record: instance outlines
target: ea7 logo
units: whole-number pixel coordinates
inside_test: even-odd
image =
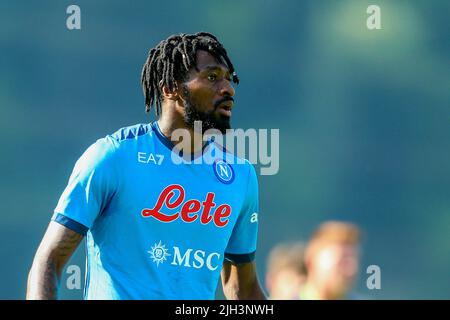
[[[152,163],[156,165],[161,165],[164,159],[164,155],[149,153],[142,152],[138,152],[137,155],[137,159],[139,163],[142,163],[147,164]]]

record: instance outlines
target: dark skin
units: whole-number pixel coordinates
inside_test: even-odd
[[[215,110],[213,113],[215,117],[231,117],[231,110],[233,107],[233,102],[228,100],[215,109],[214,104],[224,98],[234,96],[235,91],[231,83],[231,76],[226,65],[219,63],[208,51],[199,50],[197,53],[197,71],[194,67],[189,71],[187,80],[183,83],[177,80],[177,88],[171,92],[167,87],[163,86],[162,89],[164,99],[162,103],[162,113],[158,121],[158,125],[165,136],[171,139],[172,134],[175,129],[187,129],[190,133],[191,137],[194,137],[194,133],[193,128],[186,124],[184,118],[186,96],[183,91],[183,85],[189,90],[191,101],[200,112],[209,112]],[[191,150],[194,152],[201,149],[203,143],[198,143],[194,146],[194,142],[201,142],[201,139],[191,139]],[[180,148],[185,147],[182,141]]]
[[[52,221],[49,225],[46,232],[36,253],[28,278],[26,299],[30,300],[52,300],[57,299],[59,284],[63,268],[74,252],[83,238],[83,236],[57,223]]]
[[[50,222],[49,226],[36,253],[28,278],[27,299],[57,299],[60,279],[63,268],[76,249],[83,238],[83,236],[55,222]],[[190,93],[191,102],[196,106],[199,111],[207,112],[216,109],[213,114],[218,117],[231,117],[232,101],[228,101],[215,108],[215,103],[225,97],[233,97],[235,92],[230,82],[231,76],[226,65],[219,63],[212,55],[205,51],[199,50],[197,54],[197,70],[194,68],[189,71],[188,77],[184,84]],[[225,297],[229,299],[248,299],[257,300],[266,298],[260,286],[256,272],[256,266],[254,262],[238,264],[225,261],[221,273],[222,284]],[[157,123],[164,135],[170,139],[173,131],[182,128],[190,131],[192,140],[184,143],[190,143],[193,151],[200,150],[203,144],[194,145],[193,129],[184,122],[184,104],[186,99],[181,82],[177,82],[176,90],[171,91],[166,87],[162,88],[163,93],[162,114]]]

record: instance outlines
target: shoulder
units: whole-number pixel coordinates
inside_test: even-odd
[[[115,132],[99,139],[89,146],[78,161],[78,164],[86,167],[97,166],[110,162],[116,155],[124,141],[126,141],[138,139],[143,136],[151,130],[151,125],[145,124],[139,124],[121,128]]]
[[[148,143],[147,140],[148,136],[153,131],[151,123],[149,124],[138,124],[121,128],[116,131],[97,141],[101,143],[108,144],[112,149],[113,153],[122,149],[128,149],[139,144],[144,142]]]
[[[112,134],[111,134],[104,138],[105,139],[111,139],[116,145],[117,146],[124,141],[138,139],[144,136],[153,130],[151,124],[137,124],[135,125],[129,126],[118,129],[117,131]]]

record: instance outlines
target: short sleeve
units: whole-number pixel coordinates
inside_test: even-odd
[[[258,182],[256,172],[253,166],[249,162],[249,173],[247,187],[246,197],[242,208],[225,251],[225,259],[226,259],[234,263],[241,263],[250,262],[254,260],[256,250],[258,230],[259,198]]]
[[[51,219],[81,234],[85,234],[87,230],[92,227],[96,218],[102,212],[113,196],[117,188],[117,177],[114,166],[114,158],[115,148],[113,141],[109,136],[98,140],[86,150],[76,163],[67,185],[60,198]]]

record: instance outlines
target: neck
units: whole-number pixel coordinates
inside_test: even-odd
[[[167,138],[173,142],[177,149],[190,151],[186,153],[195,153],[201,150],[204,144],[202,132],[195,132],[194,129],[186,124],[182,115],[184,108],[179,106],[164,106],[162,109],[163,111],[157,123],[161,131]]]

